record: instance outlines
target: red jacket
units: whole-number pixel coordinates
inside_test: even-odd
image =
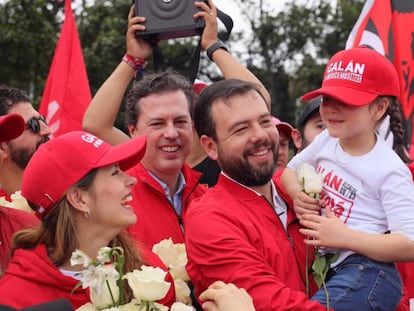
[[[160,184],[149,174],[147,170],[141,163],[126,172],[137,179],[137,183],[133,189],[133,195],[135,203],[134,209],[138,219],[136,224],[127,229],[135,239],[151,249],[153,245],[164,239],[171,237],[174,243],[184,243],[184,239],[182,230],[180,223],[182,224],[182,219],[176,213],[172,205],[167,199],[164,191]],[[205,193],[207,188],[199,184],[201,174],[193,170],[184,163],[182,170],[185,179],[186,185],[182,195],[182,217],[184,218],[187,212],[187,208],[191,201],[201,196]]]
[[[35,226],[39,224],[39,219],[33,214],[23,211],[11,208],[4,207],[0,206],[0,273],[5,270],[10,259],[10,254],[12,238],[13,234],[18,231],[24,228],[31,226]]]
[[[0,280],[0,305],[2,304],[19,309],[61,298],[65,298],[69,300],[75,309],[90,301],[88,289],[79,288],[71,294],[72,291],[79,281],[70,277],[63,275],[54,264],[50,261],[44,245],[41,245],[32,251],[20,249],[16,250],[7,270]],[[167,269],[158,257],[153,253],[143,248],[140,250],[148,265],[152,265],[156,267],[160,267],[166,271]],[[171,306],[175,299],[175,291],[173,283],[167,295],[160,303]],[[171,274],[167,274],[166,281],[172,282]]]
[[[282,310],[326,310],[326,308],[317,302],[310,301],[305,294],[305,256],[306,248],[303,242],[304,237],[298,232],[299,223],[292,209],[288,208],[288,233],[284,228],[273,208],[264,197],[260,196],[231,180],[224,175],[220,175],[218,184],[210,189],[202,198],[190,206],[185,220],[186,240],[188,259],[187,270],[194,284],[198,295],[205,290],[210,284],[217,280],[233,283],[237,286],[245,289],[252,297],[257,311]],[[274,179],[279,193],[285,201],[291,203],[286,193],[282,191],[278,180]],[[313,286],[312,293],[317,289]]]

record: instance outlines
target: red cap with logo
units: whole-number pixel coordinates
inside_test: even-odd
[[[11,140],[16,138],[22,134],[25,128],[25,124],[24,120],[20,115],[16,114],[9,114],[1,116],[0,117],[0,142],[3,142]]]
[[[22,195],[29,201],[37,205],[38,209],[35,214],[40,218],[57,203],[68,189],[80,180],[93,169],[99,168],[118,163],[122,170],[127,170],[139,162],[145,153],[146,145],[146,136],[138,137],[121,144],[113,146],[105,142],[92,134],[82,131],[74,131],[59,136],[41,145],[29,162],[24,172],[22,183]]]
[[[322,87],[316,90],[306,93],[302,98],[303,101],[308,101],[320,95],[332,97],[346,104],[356,106],[362,106],[370,103],[379,96],[392,96],[399,97],[400,93],[398,75],[394,66],[387,58],[374,50],[367,47],[359,47],[350,49],[343,50],[335,54],[329,61],[325,69]]]

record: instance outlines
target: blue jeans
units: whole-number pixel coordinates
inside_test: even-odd
[[[330,307],[338,311],[381,311],[390,311],[395,310],[399,303],[402,296],[402,280],[394,263],[382,263],[371,260],[361,255],[353,254],[348,257],[336,267],[329,270],[326,280],[326,283],[329,294]],[[321,302],[325,306],[327,301],[323,285],[311,299]]]

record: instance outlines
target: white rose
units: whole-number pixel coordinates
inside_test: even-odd
[[[76,309],[76,311],[98,311],[98,309],[91,303],[89,302]]]
[[[310,195],[314,197],[315,197],[315,194],[319,194],[322,190],[323,182],[323,176],[319,174],[313,174],[315,175],[308,176],[305,180],[304,187],[304,191]]]
[[[307,177],[316,173],[315,168],[311,165],[307,163],[302,163],[299,167],[297,173],[298,180],[301,185],[303,185],[303,180],[307,178]]]
[[[306,193],[314,197],[322,191],[323,182],[323,178],[321,174],[316,173],[315,168],[307,163],[302,163],[299,168],[297,173],[299,182]]]
[[[186,253],[179,253],[174,263],[167,266],[169,268],[169,272],[170,272],[174,279],[181,279],[185,281],[190,281],[190,278],[186,270],[186,265],[188,260],[187,257]]]
[[[134,311],[139,310],[139,301],[135,299],[132,299],[131,302],[128,303],[123,305],[120,305],[119,308],[120,311]]]
[[[167,267],[172,263],[175,261],[176,255],[176,251],[171,237],[170,239],[165,239],[156,244],[153,245],[152,251],[160,257],[160,258]]]
[[[168,291],[171,285],[170,283],[164,280],[167,272],[158,267],[156,268],[143,265],[140,270],[136,270],[136,269],[132,272],[127,273],[124,277],[128,280],[128,283],[133,292],[135,298],[139,300],[151,301],[155,301],[164,298]]]
[[[152,251],[158,255],[163,262],[168,268],[170,272],[174,279],[181,279],[185,281],[189,281],[190,279],[188,275],[185,267],[187,263],[187,255],[185,245],[184,243],[178,243],[174,244],[171,238],[161,241],[153,246]]]
[[[161,304],[155,302],[154,305],[154,307],[156,307],[158,311],[168,311],[169,309],[168,307]]]
[[[114,304],[118,303],[119,297],[119,288],[115,279],[108,278],[100,284],[96,286],[89,286],[90,292],[90,298],[92,302],[98,309],[102,309],[113,306]]]
[[[171,307],[170,311],[194,311],[195,309],[193,307],[180,302],[175,302]]]
[[[178,280],[174,280],[175,290],[176,300],[177,302],[181,302],[185,304],[190,304],[193,302],[192,301],[190,297],[191,291],[187,283],[184,281],[180,279],[176,279]]]

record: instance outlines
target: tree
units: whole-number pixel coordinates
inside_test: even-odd
[[[251,58],[263,60],[260,64],[248,67],[261,79],[272,95],[272,113],[284,120],[294,124],[296,110],[301,109],[303,104],[298,100],[306,91],[320,87],[324,67],[329,57],[339,50],[343,49],[348,35],[358,17],[362,5],[362,1],[353,1],[339,0],[335,9],[331,5],[331,1],[325,0],[314,2],[307,6],[297,4],[293,1],[286,4],[283,10],[275,14],[270,6],[266,6],[261,0],[258,7],[257,0],[239,1],[243,8],[243,12],[250,22],[253,35],[246,45],[250,47]]]
[[[294,123],[296,111],[302,104],[298,99],[303,93],[320,85],[324,66],[329,57],[339,50],[344,48],[346,39],[360,12],[362,5],[361,0],[338,0],[336,7],[332,7],[329,0],[314,1],[309,5],[299,5],[293,1],[287,3],[282,11],[274,13],[274,6],[262,0],[231,0],[238,3],[249,22],[253,34],[246,39],[242,33],[232,33],[228,44],[244,41],[249,48],[248,55],[232,51],[240,59],[246,60],[248,67],[261,79],[272,95],[272,113],[286,121]],[[60,32],[63,16],[63,3],[55,0],[10,0],[0,4],[0,56],[5,60],[0,69],[0,82],[27,90],[32,95],[34,104],[38,104]],[[93,94],[119,63],[125,51],[125,33],[127,29],[127,15],[131,4],[130,0],[107,1],[103,0],[88,1],[80,0],[73,5],[91,88]],[[165,64],[181,72],[185,72],[197,44],[197,37],[162,41],[159,46],[164,56]],[[215,81],[222,78],[220,74],[203,53],[200,62],[199,76],[206,80]],[[153,69],[153,61],[149,60],[149,71]]]
[[[0,82],[9,85],[27,90],[38,104],[40,98],[53,54],[57,39],[62,16],[58,14],[64,4],[56,1],[38,0],[10,0],[5,3],[0,5],[0,59],[2,59],[2,66],[0,66]]]

